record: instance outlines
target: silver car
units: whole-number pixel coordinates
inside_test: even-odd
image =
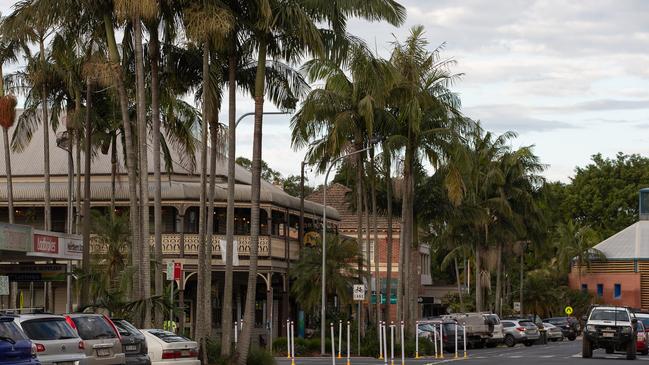
[[[98,314],[70,314],[65,317],[69,318],[85,345],[85,353],[87,358],[82,361],[80,365],[120,365],[126,363],[126,359],[120,339],[120,335],[114,324],[105,316]]]
[[[79,365],[86,357],[84,353],[84,343],[78,335],[66,321],[64,317],[55,315],[45,314],[24,314],[17,317],[16,321],[28,338],[32,340],[37,352],[37,357],[42,365]]]
[[[513,347],[518,343],[522,343],[526,346],[530,346],[541,337],[538,327],[531,320],[504,320],[500,322],[503,324],[504,342],[508,347]]]

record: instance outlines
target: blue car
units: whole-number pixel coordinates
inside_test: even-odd
[[[32,343],[22,332],[18,326],[14,321],[14,317],[4,316],[0,316],[0,365],[41,365],[37,358],[35,346]]]

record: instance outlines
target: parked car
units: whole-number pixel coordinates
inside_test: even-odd
[[[120,340],[120,336],[118,331],[114,324],[105,315],[97,314],[75,313],[66,315],[66,319],[71,326],[76,330],[83,341],[85,346],[86,359],[82,360],[80,365],[116,365],[125,364],[126,360]]]
[[[504,342],[508,347],[513,347],[518,343],[522,343],[526,346],[530,346],[541,337],[538,328],[535,323],[526,319],[520,320],[505,320],[501,321],[505,333]]]
[[[86,358],[85,353],[85,345],[83,341],[67,322],[63,316],[47,314],[21,314],[14,319],[25,334],[33,343],[36,349],[37,358],[42,365],[76,365]]]
[[[16,317],[8,316],[0,316],[0,365],[41,365],[37,358],[36,347],[25,335],[14,321]]]
[[[543,322],[542,324],[545,330],[547,335],[547,339],[554,342],[559,341],[563,341],[564,337],[563,333],[560,327],[558,327],[552,324],[547,322]]]
[[[159,329],[145,329],[141,331],[145,336],[148,349],[148,353],[153,365],[200,365],[198,358],[198,343],[175,333]]]
[[[473,347],[483,347],[491,343],[497,343],[502,340],[502,336],[494,338],[495,329],[497,325],[493,318],[498,316],[488,313],[455,313],[442,316],[442,320],[449,321],[457,321],[458,323],[466,328],[466,334],[468,343]],[[496,336],[500,336],[498,333]]]
[[[126,365],[149,365],[152,364],[148,355],[148,350],[144,334],[129,322],[123,319],[114,319],[113,317],[112,321],[115,325],[120,335],[123,348],[126,358]]]
[[[554,317],[552,318],[548,318],[543,320],[544,323],[549,323],[558,327],[561,328],[564,337],[571,341],[575,340],[579,334],[580,330],[579,322],[575,318],[571,317]]]
[[[638,320],[637,325],[637,338],[636,351],[643,355],[649,355],[649,333],[646,331],[648,330],[641,321]]]
[[[645,331],[649,333],[649,313],[645,313],[639,312],[634,314],[637,319],[639,324],[641,321],[645,330]]]
[[[487,314],[486,317],[489,322],[493,324],[493,328],[491,337],[486,339],[486,347],[495,347],[504,342],[504,335],[503,326],[500,319],[498,315],[494,314]]]

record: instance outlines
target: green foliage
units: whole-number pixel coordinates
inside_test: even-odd
[[[274,358],[272,354],[265,350],[256,348],[252,348],[248,354],[247,363],[249,365],[275,365],[276,363]],[[297,345],[297,340],[296,343]]]
[[[295,340],[295,350],[296,356],[310,356],[319,354],[320,350],[320,338],[314,338],[308,339],[296,337]],[[287,356],[287,337],[281,337],[273,340],[273,350],[275,355],[280,356]],[[330,350],[331,342],[330,338],[326,338],[325,343],[325,348]]]

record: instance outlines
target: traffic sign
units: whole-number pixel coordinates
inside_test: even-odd
[[[0,276],[0,295],[9,295],[9,277],[7,276]]]
[[[516,312],[520,312],[521,308],[520,307],[520,302],[514,302],[513,305],[513,310]]]
[[[361,301],[365,300],[365,286],[362,284],[354,284],[353,287],[353,300],[356,301]]]
[[[573,308],[571,306],[567,306],[565,309],[565,313],[568,315],[572,315],[573,311]]]

